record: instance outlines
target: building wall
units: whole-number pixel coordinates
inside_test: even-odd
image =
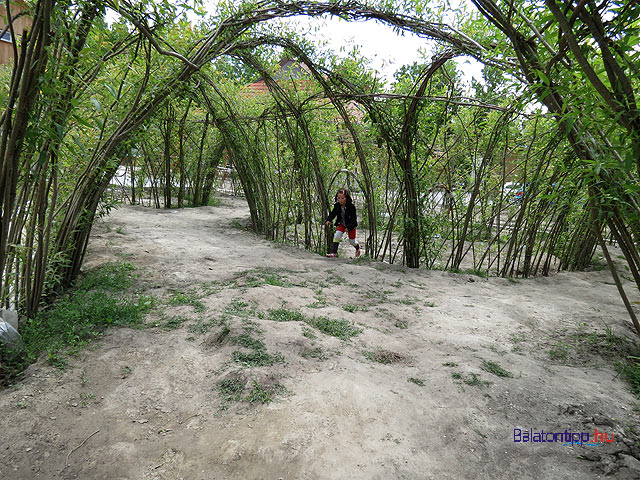
[[[13,53],[13,47],[11,42],[4,40],[0,40],[0,64],[7,64],[12,63],[14,54]],[[32,24],[32,20],[30,17],[22,16],[13,22],[13,27],[17,36],[21,36],[24,30],[29,28]],[[0,8],[0,32],[4,30],[7,25],[6,10],[5,6],[3,4]],[[11,7],[11,11],[12,15],[15,15],[22,11],[26,7],[20,2],[12,2]]]

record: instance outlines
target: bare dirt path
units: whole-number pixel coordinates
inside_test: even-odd
[[[638,402],[610,363],[598,353],[606,339],[631,334],[626,313],[606,271],[569,274],[518,282],[442,272],[419,271],[347,258],[331,260],[307,252],[270,243],[239,227],[248,221],[248,211],[243,200],[225,196],[218,207],[163,211],[123,206],[94,229],[86,269],[111,261],[131,261],[140,273],[139,288],[158,297],[160,306],[148,317],[148,329],[112,329],[60,372],[42,361],[30,367],[19,386],[0,392],[0,479],[256,479],[605,478],[640,478]],[[546,432],[589,433],[592,444],[596,429],[614,440],[598,446],[566,445]],[[546,443],[514,442],[514,431],[538,433],[544,430]]]

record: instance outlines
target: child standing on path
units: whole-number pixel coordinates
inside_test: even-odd
[[[344,232],[347,231],[350,244],[356,249],[356,257],[360,257],[360,246],[356,240],[357,215],[356,210],[349,192],[347,189],[343,188],[337,191],[335,198],[336,202],[328,218],[324,224],[328,226],[335,217],[336,231],[333,240],[333,244],[331,250],[326,257],[337,257],[338,247]]]

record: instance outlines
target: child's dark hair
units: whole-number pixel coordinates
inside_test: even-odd
[[[345,195],[347,202],[347,204],[349,204],[353,203],[352,198],[348,189],[346,188],[341,188],[336,192],[335,199],[336,203],[338,194],[342,194]]]

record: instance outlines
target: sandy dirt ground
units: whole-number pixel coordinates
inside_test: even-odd
[[[640,405],[600,347],[606,334],[632,337],[630,322],[608,272],[561,273],[551,277],[513,281],[437,271],[420,271],[353,258],[353,249],[344,241],[339,260],[268,242],[241,227],[248,223],[248,210],[242,198],[222,197],[220,206],[176,211],[122,206],[94,228],[85,269],[116,261],[133,263],[139,276],[137,289],[159,299],[145,329],[114,328],[71,361],[66,371],[57,370],[42,359],[30,367],[18,385],[0,392],[0,479],[441,479],[486,478],[503,479],[640,478]],[[344,319],[358,334],[346,340],[331,335],[319,326]],[[589,433],[591,445],[569,445],[550,433]],[[541,435],[546,442],[514,442],[518,431]],[[274,364],[256,365],[246,359],[257,351]],[[275,321],[277,312],[302,313],[282,321]],[[613,440],[596,445],[595,430]]]

